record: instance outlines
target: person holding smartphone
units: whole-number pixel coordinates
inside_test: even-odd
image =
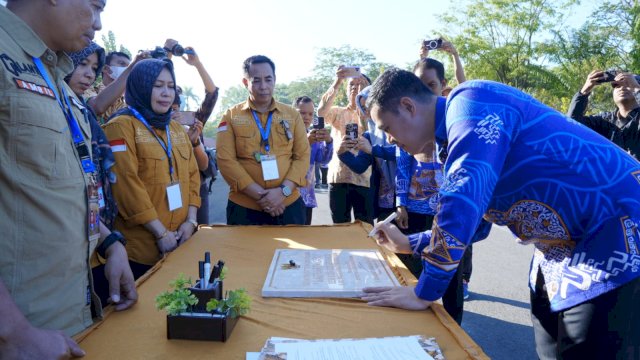
[[[315,173],[316,164],[329,162],[333,155],[333,140],[330,135],[328,130],[324,128],[324,120],[321,118],[314,118],[315,107],[312,99],[307,96],[301,96],[296,99],[293,105],[300,114],[307,130],[307,136],[311,148],[310,165],[306,175],[307,185],[299,188],[300,194],[306,208],[306,220],[305,225],[311,225],[312,220],[313,208],[317,207],[317,203],[315,195],[315,183],[316,171]]]
[[[370,80],[353,67],[341,65],[336,69],[336,78],[332,85],[322,97],[318,109],[318,116],[323,117],[326,123],[332,127],[331,134],[336,149],[344,148],[342,143],[347,131],[347,125],[356,127],[360,129],[366,129],[366,122],[360,120],[356,103],[356,97],[359,92],[370,84]],[[343,223],[351,221],[351,213],[353,209],[355,219],[365,222],[372,223],[373,219],[373,206],[370,194],[370,186],[371,170],[370,166],[363,173],[356,173],[343,163],[338,157],[334,157],[329,163],[328,179],[330,186],[329,192],[331,215],[334,223]],[[346,83],[346,92],[349,103],[346,107],[334,106],[334,100],[343,83]],[[357,154],[357,150],[350,146],[347,150]]]
[[[599,70],[594,70],[588,76],[582,89],[573,96],[567,115],[605,137],[628,152],[638,160],[640,160],[640,107],[633,93],[640,90],[640,86],[635,76],[631,73],[614,70],[605,71]],[[595,87],[609,82],[612,90],[612,97],[616,107],[614,111],[603,112],[589,116],[585,114],[588,105],[590,94]]]

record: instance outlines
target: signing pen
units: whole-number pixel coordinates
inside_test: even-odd
[[[394,212],[391,214],[385,219],[381,222],[376,223],[371,231],[368,235],[370,237],[372,237],[377,233],[379,225],[380,226],[385,225],[397,218],[397,214],[398,213]]]
[[[200,288],[203,289],[204,289],[202,282],[204,278],[204,261],[200,261],[198,262],[199,266],[199,270]]]
[[[205,252],[204,271],[204,278],[202,283],[201,284],[201,288],[203,289],[207,289],[209,285],[210,276],[211,272],[211,267],[210,252]]]

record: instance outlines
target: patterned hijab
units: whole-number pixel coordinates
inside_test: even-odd
[[[165,114],[158,114],[154,112],[151,106],[151,96],[154,84],[160,73],[164,68],[168,69],[175,84],[175,76],[172,62],[167,60],[153,59],[146,59],[137,63],[129,74],[126,85],[125,100],[128,105],[138,111],[152,127],[164,130],[171,120],[171,108]],[[131,112],[126,108],[118,112],[131,115]]]
[[[71,59],[73,61],[74,69],[78,67],[83,60],[91,55],[91,54],[96,53],[98,58],[98,66],[96,70],[96,80],[101,73],[102,69],[105,64],[105,50],[96,43],[91,41],[89,45],[85,48],[77,52],[69,53],[68,55]],[[71,76],[71,74],[64,79],[68,82]]]

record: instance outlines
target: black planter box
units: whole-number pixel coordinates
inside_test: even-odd
[[[238,317],[234,318],[229,317],[228,314],[216,314],[212,316],[204,317],[211,313],[194,313],[188,316],[189,312],[174,316],[167,315],[167,339],[174,339],[198,340],[211,341],[220,341],[225,342],[230,336],[233,329],[238,321]]]
[[[198,281],[193,288],[188,289],[198,298],[198,304],[194,306],[191,312],[185,312],[179,315],[167,315],[167,339],[174,339],[199,340],[210,341],[220,341],[225,342],[229,337],[239,318],[232,318],[228,316],[228,312],[224,314],[212,314],[206,311],[206,303],[213,298],[220,300],[223,295],[223,285],[222,281],[216,281],[210,289],[200,289]]]

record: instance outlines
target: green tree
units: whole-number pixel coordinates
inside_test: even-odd
[[[193,87],[188,86],[184,86],[182,90],[183,90],[182,95],[184,96],[185,102],[185,108],[188,112],[191,108],[190,104],[191,106],[190,100],[194,102],[196,104],[194,108],[197,108],[197,104],[199,104],[200,100],[200,99],[194,92]]]
[[[116,36],[110,29],[107,34],[103,34],[102,37],[103,46],[105,49],[106,53],[117,51],[122,52],[127,54],[131,57],[132,55],[130,51],[125,47],[121,44],[118,47],[116,40]]]
[[[313,79],[317,80],[316,85],[322,84],[325,85],[318,96],[318,100],[329,87],[335,79],[335,72],[339,65],[352,66],[360,66],[363,73],[370,77],[372,81],[386,68],[391,66],[385,63],[377,62],[375,56],[366,50],[353,48],[349,45],[343,45],[340,47],[328,47],[319,49],[317,56],[317,61],[315,66]],[[345,106],[348,101],[346,97],[345,91],[339,92],[334,101],[334,105]]]

